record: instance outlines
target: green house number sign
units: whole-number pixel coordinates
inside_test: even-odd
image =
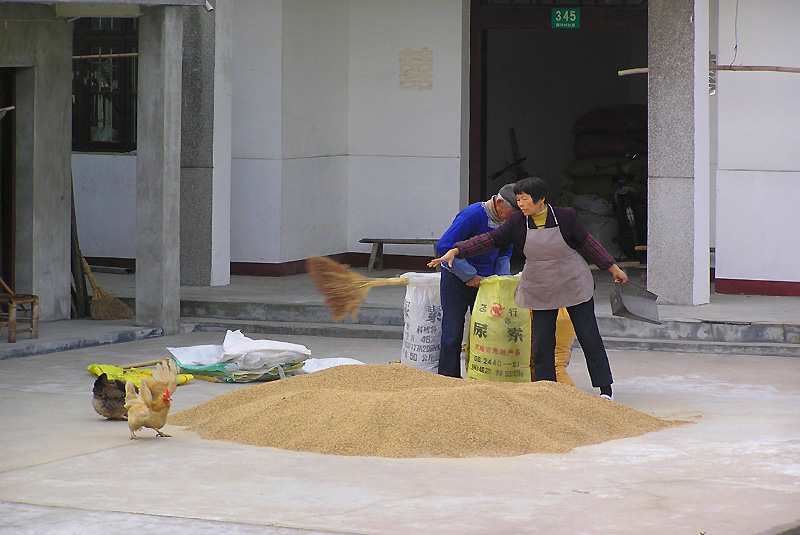
[[[553,8],[551,11],[551,28],[556,29],[576,29],[580,27],[580,8]]]

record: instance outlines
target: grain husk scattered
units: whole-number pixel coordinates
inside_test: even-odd
[[[680,425],[686,422],[663,420],[557,382],[513,383],[495,383],[454,379],[419,370],[400,364],[380,365],[346,365],[232,391],[169,417],[169,424],[189,427],[203,438],[291,450],[350,456],[407,457],[497,457],[539,453],[566,453],[577,447],[638,435]]]

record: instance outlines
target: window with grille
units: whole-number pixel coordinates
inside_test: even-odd
[[[136,149],[137,78],[138,20],[123,18],[84,18],[74,21],[73,52],[73,116],[72,143],[74,151],[89,152],[128,152]]]

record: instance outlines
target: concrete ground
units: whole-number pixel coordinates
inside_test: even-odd
[[[166,426],[173,438],[156,438],[148,430],[139,441],[130,441],[126,423],[104,420],[93,411],[90,398],[94,377],[86,371],[87,364],[140,362],[167,355],[166,347],[221,343],[225,333],[201,332],[0,360],[0,534],[212,533],[285,535],[338,534],[673,534],[742,535],[794,533],[800,524],[800,370],[799,358],[632,351],[609,351],[615,378],[615,401],[655,416],[692,420],[694,424],[577,449],[566,455],[537,454],[505,458],[435,459],[395,459],[330,456],[204,440],[178,426]],[[307,345],[315,358],[349,357],[373,364],[399,359],[401,340],[385,340],[284,336],[277,339]],[[194,381],[178,388],[172,410],[180,411],[243,385]],[[575,349],[569,371],[579,388],[592,392],[580,349]]]

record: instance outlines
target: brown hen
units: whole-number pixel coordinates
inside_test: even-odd
[[[108,419],[115,420],[127,420],[127,411],[124,406],[126,397],[125,382],[118,379],[109,379],[106,373],[102,373],[95,381],[93,388],[92,406],[98,414]]]

